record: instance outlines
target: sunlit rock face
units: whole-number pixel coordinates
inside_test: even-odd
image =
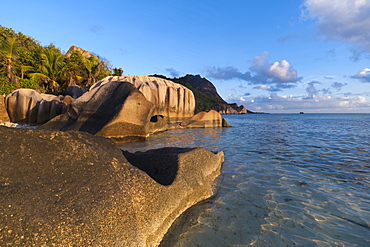
[[[207,112],[203,111],[198,113],[197,114],[181,123],[180,126],[188,128],[197,128],[201,127],[205,128],[210,127],[231,127],[231,125],[217,112],[213,110],[211,110]]]
[[[10,121],[5,105],[5,97],[2,95],[0,95],[0,123],[10,122],[8,121]]]
[[[166,117],[169,123],[179,122],[194,115],[195,107],[195,98],[193,92],[187,88],[181,85],[168,80],[156,77],[135,75],[133,76],[115,76],[107,77],[93,85],[90,90],[103,84],[114,81],[126,81],[132,84],[141,92],[142,92],[146,99],[157,106],[157,115],[162,115]]]
[[[231,104],[218,104],[211,107],[211,109],[216,111],[220,113],[221,114],[246,114],[248,113],[246,108],[243,105],[239,106],[235,103]]]
[[[61,95],[57,96],[48,94],[40,94],[32,89],[19,89],[6,96],[5,101],[6,108],[11,122],[26,124],[41,124],[46,122],[52,118],[67,111],[69,105],[73,100],[72,96],[67,95],[65,96]]]
[[[82,56],[89,58],[93,56],[95,56],[90,53],[90,52],[83,49],[79,47],[75,46],[71,46],[67,52],[66,55],[66,57],[70,57],[71,56],[73,52],[78,51],[80,52]]]
[[[214,195],[214,180],[219,176],[224,156],[222,152],[213,153],[203,148],[165,148],[134,154],[121,151],[115,143],[108,139],[77,131],[70,132],[16,129],[0,126],[0,190],[1,194],[0,207],[0,246],[158,246],[162,238],[176,218],[191,206]]]
[[[155,115],[156,109],[154,104],[148,101],[140,91],[129,82],[112,81],[93,88],[71,103],[68,112],[54,118],[47,123],[41,126],[40,129],[51,129],[67,131],[68,130],[76,130],[85,132],[114,139],[120,142],[130,141],[130,139],[143,140],[153,133],[167,129],[167,124],[162,116]]]

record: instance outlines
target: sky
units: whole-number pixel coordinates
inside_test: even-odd
[[[370,0],[186,0],[137,0],[133,1],[117,0],[94,1],[74,0],[7,1],[1,0],[0,24],[35,38],[45,46],[52,43],[66,53],[71,45],[78,46],[93,53],[110,62],[112,67],[120,67],[124,69],[124,75],[143,75],[160,74],[170,77],[180,77],[188,74],[199,75],[208,79],[214,84],[222,98],[228,102],[240,104],[253,111],[275,113],[295,113],[299,112],[312,113],[370,113]]]

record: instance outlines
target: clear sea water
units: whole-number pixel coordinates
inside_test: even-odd
[[[131,151],[152,149],[166,146],[187,147],[204,147],[212,151],[223,150],[225,154],[225,161],[222,172],[221,182],[217,195],[211,199],[193,207],[184,214],[170,231],[163,246],[370,246],[370,114],[266,114],[262,115],[227,115],[223,117],[234,127],[223,128],[171,130],[154,135],[147,142],[122,144],[122,148]]]

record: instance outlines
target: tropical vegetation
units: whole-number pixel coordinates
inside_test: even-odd
[[[122,68],[112,68],[110,64],[97,56],[91,54],[88,56],[81,54],[81,51],[76,50],[63,54],[60,49],[51,44],[47,46],[42,46],[40,42],[31,37],[15,31],[10,28],[4,27],[0,25],[0,94],[8,94],[12,91],[18,88],[30,88],[38,90],[41,92],[58,94],[64,91],[68,86],[77,85],[87,89],[98,80],[110,75],[122,75],[123,71]]]

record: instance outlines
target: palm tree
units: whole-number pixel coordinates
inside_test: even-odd
[[[0,53],[1,57],[5,60],[5,64],[7,77],[9,83],[15,83],[17,88],[21,87],[20,86],[16,76],[15,75],[13,66],[13,62],[17,59],[17,49],[18,51],[17,41],[15,38],[7,36],[4,40],[2,45],[0,49]]]
[[[95,83],[98,77],[104,68],[105,65],[103,61],[101,61],[98,57],[94,56],[93,56],[89,58],[83,56],[82,60],[84,67],[87,80],[86,86],[89,86]]]
[[[34,67],[25,65],[20,65],[20,78],[23,79],[24,79],[25,75],[26,73],[26,75],[33,71],[34,71]]]
[[[84,71],[85,66],[83,65],[82,58],[83,60],[82,55],[80,51],[76,50],[77,51],[73,51],[70,55],[66,57],[66,86],[68,87],[74,85],[84,80],[82,71]]]
[[[31,79],[39,82],[43,83],[43,87],[45,90],[45,85],[54,92],[60,87],[57,81],[63,78],[65,74],[65,68],[64,55],[56,52],[50,49],[44,49],[43,53],[41,54],[42,62],[38,72],[32,74]]]

